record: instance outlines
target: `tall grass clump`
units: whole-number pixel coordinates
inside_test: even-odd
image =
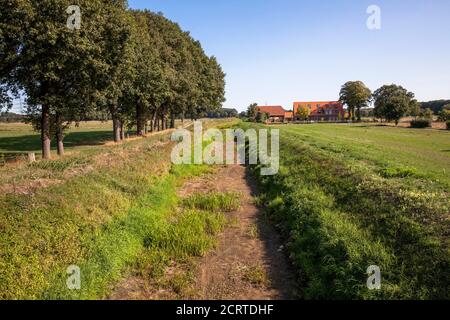
[[[188,208],[192,209],[196,209],[209,211],[216,212],[220,211],[225,212],[231,212],[236,210],[240,207],[240,202],[239,195],[235,193],[230,192],[226,193],[216,192],[205,194],[195,194],[183,200],[183,205]]]

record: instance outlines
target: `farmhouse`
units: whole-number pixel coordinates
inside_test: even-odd
[[[279,122],[292,121],[293,117],[293,113],[285,110],[282,106],[259,106],[257,107],[259,112],[268,114],[269,119],[268,122],[274,122],[272,123]]]
[[[294,120],[304,120],[299,117],[298,112],[300,108],[304,109],[308,111],[310,121],[339,121],[344,119],[345,115],[344,107],[342,103],[338,101],[318,101],[314,102],[294,102],[293,110],[294,116]]]

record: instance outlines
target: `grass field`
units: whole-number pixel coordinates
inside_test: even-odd
[[[261,203],[266,206],[268,214],[284,235],[288,252],[298,272],[298,276],[302,284],[301,297],[311,299],[449,299],[450,262],[449,244],[450,223],[449,219],[450,205],[449,196],[450,136],[448,132],[433,130],[415,130],[400,128],[354,125],[323,125],[276,126],[281,130],[280,175],[259,178],[262,190]],[[372,265],[380,266],[382,274],[382,290],[369,291],[366,285],[367,268]],[[242,124],[243,128],[256,125]]]
[[[424,130],[368,125],[310,125],[306,126],[288,126],[282,130],[287,135],[294,135],[305,143],[317,148],[340,155],[344,160],[362,161],[375,170],[387,175],[392,174],[405,174],[426,179],[431,182],[440,183],[450,189],[450,132],[438,130]]]
[[[0,269],[0,299],[94,299],[107,297],[114,285],[129,268],[135,269],[136,265],[153,270],[151,276],[157,277],[170,262],[181,261],[203,254],[215,244],[214,234],[221,230],[226,222],[222,213],[236,205],[235,194],[214,194],[209,197],[194,197],[182,203],[177,194],[177,189],[184,180],[211,170],[208,166],[171,166],[170,156],[173,146],[168,133],[129,141],[116,145],[108,145],[72,153],[62,159],[50,161],[40,161],[33,164],[21,163],[7,165],[0,170]],[[67,275],[66,270],[72,264],[81,268],[82,289],[78,291],[68,290],[66,285]],[[227,125],[227,121],[209,122],[208,126]],[[215,204],[206,207],[204,203]]]
[[[253,170],[260,184],[261,193],[258,200],[285,239],[286,249],[300,282],[299,298],[310,299],[449,299],[450,260],[449,241],[450,132],[360,125],[321,125],[275,126],[281,130],[280,173],[274,176],[259,176],[258,165]],[[146,279],[162,277],[168,265],[202,255],[215,246],[215,236],[227,225],[223,213],[238,207],[237,194],[195,194],[183,200],[176,193],[182,183],[195,176],[212,172],[212,168],[204,165],[172,167],[170,157],[173,145],[167,133],[117,144],[96,145],[110,140],[109,124],[89,123],[74,131],[72,151],[64,158],[29,164],[25,162],[9,164],[0,168],[0,299],[91,299],[107,297],[111,290],[127,271],[142,272]],[[32,133],[24,125],[5,125],[2,132],[3,150],[21,152],[20,144],[9,143]],[[81,267],[83,288],[79,291],[67,291],[67,267],[74,264]],[[382,273],[382,290],[368,291],[366,269],[372,265],[380,266]],[[265,126],[234,121],[210,121],[205,127],[240,126],[244,128]],[[33,149],[33,142],[22,149]],[[84,135],[89,138],[78,140],[74,138]]]
[[[40,154],[41,150],[40,143],[40,136],[29,124],[17,123],[0,123],[0,153],[6,153],[10,154],[17,153],[35,152]],[[71,150],[77,147],[81,147],[98,146],[112,139],[112,122],[103,122],[94,121],[90,122],[81,122],[78,127],[72,126],[68,132],[64,140],[66,149]],[[56,149],[56,145],[52,145],[54,151]]]

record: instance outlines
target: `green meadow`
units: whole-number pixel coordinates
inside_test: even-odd
[[[315,125],[288,126],[282,130],[282,134],[295,136],[304,143],[313,147],[330,153],[348,161],[359,161],[365,163],[374,170],[386,175],[408,175],[425,179],[433,183],[439,183],[450,189],[450,132],[445,130],[397,128],[389,126],[361,125],[330,125],[315,124]]]
[[[0,123],[0,153],[5,153],[9,154],[20,153],[35,152],[39,155],[41,152],[40,134],[33,130],[32,126],[24,123]],[[66,135],[64,140],[65,148],[70,151],[76,148],[85,147],[91,147],[101,145],[112,139],[112,122],[105,122],[93,121],[91,122],[82,122],[77,126],[71,126]],[[52,149],[56,149],[55,143]]]
[[[317,124],[303,125],[274,126],[280,130],[280,174],[273,176],[258,176],[259,166],[254,167],[262,192],[259,201],[266,209],[267,214],[285,238],[287,251],[296,269],[301,289],[301,298],[310,299],[449,299],[450,260],[448,235],[450,230],[449,212],[450,158],[450,136],[448,132],[435,130],[416,130],[378,126]],[[382,290],[369,290],[367,286],[368,267],[374,265],[380,268],[382,276]],[[261,126],[253,124],[243,123],[244,128]]]

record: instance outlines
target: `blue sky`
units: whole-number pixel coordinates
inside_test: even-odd
[[[341,85],[350,80],[363,80],[372,91],[384,84],[397,83],[415,93],[418,100],[450,99],[450,0],[222,0],[129,0],[130,7],[163,12],[165,16],[179,23],[184,30],[189,30],[195,39],[200,40],[206,52],[217,57],[227,75],[226,99],[224,106],[245,110],[250,103],[281,105],[290,110],[293,101],[337,100]],[[369,16],[366,11],[369,5],[378,5],[381,10],[381,30],[369,30],[365,24]],[[20,110],[16,102],[14,110]]]
[[[349,80],[362,80],[373,90],[384,84],[397,83],[416,93],[418,100],[450,98],[450,0],[232,0],[129,0],[130,7],[163,12],[165,16],[179,23],[183,29],[191,31],[192,35],[200,41],[208,54],[216,56],[227,74],[227,101],[224,105],[242,110],[252,102],[282,105],[289,109],[293,101],[318,100],[337,100],[341,84]],[[374,4],[381,8],[381,30],[369,30],[366,26],[368,6]]]

